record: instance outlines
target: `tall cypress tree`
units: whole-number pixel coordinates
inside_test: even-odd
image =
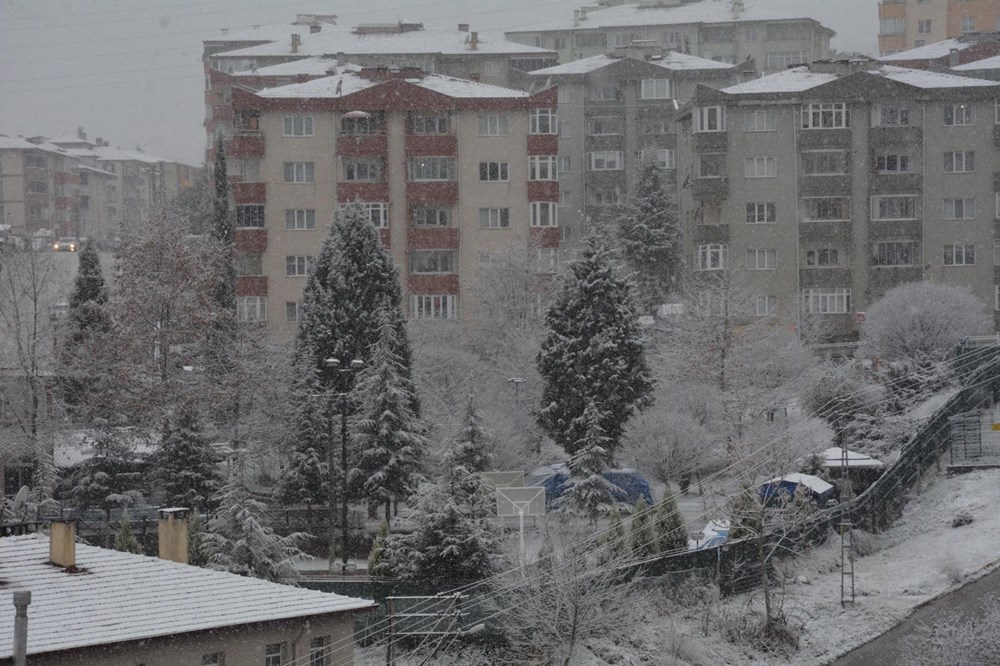
[[[290,436],[285,448],[288,452],[287,464],[278,483],[278,500],[285,504],[305,503],[310,505],[320,504],[328,500],[329,473],[327,459],[327,452],[330,445],[329,436],[325,429],[330,415],[323,412],[331,407],[327,400],[323,398],[317,370],[309,359],[300,359],[295,373],[295,377],[290,394]]]
[[[209,328],[207,346],[207,368],[216,374],[224,374],[229,366],[229,349],[236,330],[237,312],[235,261],[235,221],[230,217],[229,202],[230,187],[226,173],[226,157],[223,137],[219,137],[216,146],[216,157],[213,172],[215,195],[214,194],[211,237],[214,257],[214,283],[210,292],[213,310],[212,322]]]
[[[72,327],[72,342],[80,342],[89,334],[107,331],[110,325],[104,307],[109,299],[97,251],[93,244],[88,242],[84,246],[79,254],[79,265],[73,292],[70,297],[69,311]]]
[[[676,500],[669,487],[665,489],[663,497],[657,506],[654,521],[657,543],[657,551],[663,553],[685,549],[687,545],[687,533],[685,523],[676,503]]]
[[[541,409],[538,414],[539,422],[553,440],[571,455],[577,452],[586,433],[587,422],[583,412],[592,403],[599,414],[599,424],[608,439],[609,464],[613,465],[614,455],[626,423],[633,413],[649,404],[653,381],[646,359],[629,283],[617,274],[607,251],[591,237],[580,260],[574,262],[561,292],[546,315],[548,329],[537,358],[538,367],[544,381]]]

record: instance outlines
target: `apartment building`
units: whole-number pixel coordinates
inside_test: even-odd
[[[679,103],[689,100],[697,84],[720,88],[733,84],[735,68],[731,65],[684,54],[656,49],[643,51],[633,50],[635,57],[621,53],[595,56],[531,72],[526,77],[536,88],[556,84],[558,91],[559,121],[558,166],[561,238],[565,249],[586,235],[588,222],[595,223],[614,216],[629,194],[634,192],[644,167],[652,163],[661,167],[670,184],[676,183],[672,175],[676,167],[676,136],[674,115]]]
[[[941,69],[958,67],[1000,54],[1000,32],[989,32],[987,33],[975,33],[931,43],[902,51],[885,54],[878,58],[881,62],[902,67],[921,69]]]
[[[297,325],[300,299],[313,258],[317,255],[339,204],[363,202],[401,272],[406,309],[412,318],[457,318],[468,312],[480,262],[510,249],[535,254],[543,270],[553,270],[559,256],[556,91],[553,87],[536,94],[409,69],[347,67],[332,76],[256,92],[235,87],[231,96],[236,133],[227,145],[227,164],[234,199],[237,231],[239,315],[244,321],[265,321],[277,334],[290,334]]]
[[[539,48],[550,49],[558,53],[560,63],[603,54],[608,50],[635,45],[653,45],[712,60],[733,64],[752,59],[763,72],[779,71],[789,66],[829,57],[831,37],[836,33],[813,19],[769,7],[766,0],[751,0],[731,2],[687,2],[683,0],[647,0],[640,2],[595,9],[584,8],[575,11],[572,19],[532,25],[505,33],[508,39]]]
[[[341,63],[351,63],[368,67],[418,68],[429,73],[436,73],[501,86],[509,86],[512,71],[528,71],[557,63],[555,53],[472,31],[469,24],[458,24],[456,29],[425,29],[422,23],[400,21],[386,24],[363,24],[351,27],[337,26],[333,16],[300,15],[291,26],[273,27],[223,35],[205,41],[203,56],[206,78],[206,127],[210,143],[219,134],[229,136],[232,130],[232,117],[229,102],[233,84],[259,89],[275,83],[257,80],[258,75],[266,78],[296,76],[307,80],[325,76],[325,72],[316,70],[323,63],[314,61],[297,66],[295,61],[336,58]],[[275,66],[284,64],[288,67],[262,71]],[[228,75],[249,74],[238,79]]]
[[[879,0],[879,51],[883,56],[931,44],[952,38],[976,33],[1000,31],[1000,4],[993,0]]]
[[[687,264],[695,274],[739,273],[739,283],[753,292],[747,316],[776,316],[794,324],[804,313],[823,319],[833,342],[856,339],[865,308],[896,284],[924,279],[970,286],[981,300],[1000,309],[997,267],[1000,263],[1000,238],[997,234],[998,186],[995,176],[1000,137],[1000,83],[885,65],[866,60],[815,63],[718,91],[700,86],[681,116],[679,157]]]

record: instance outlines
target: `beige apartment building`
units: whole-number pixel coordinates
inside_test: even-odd
[[[969,34],[1000,31],[1000,4],[995,0],[879,0],[879,50],[883,56]]]
[[[234,89],[232,101],[236,131],[227,146],[227,164],[235,204],[239,313],[243,321],[265,321],[277,334],[291,334],[297,325],[301,297],[310,267],[326,238],[337,206],[358,201],[365,206],[400,270],[406,310],[410,317],[452,319],[469,315],[480,264],[509,251],[533,254],[542,272],[554,271],[558,261],[559,230],[558,212],[556,88],[535,94],[411,69],[343,67],[337,74],[308,82],[257,91]]]
[[[946,74],[907,69],[861,60],[813,63],[719,91],[700,86],[681,118],[679,157],[687,264],[696,276],[738,273],[741,286],[752,291],[747,316],[777,317],[794,326],[802,316],[815,316],[824,322],[832,342],[855,340],[866,307],[898,283],[926,279],[969,286],[989,307],[1000,309],[1000,237],[997,233],[998,203],[997,171],[1000,83]]]
[[[508,39],[524,44],[557,52],[561,63],[603,54],[616,48],[635,46],[659,46],[665,49],[731,64],[753,59],[761,71],[771,72],[830,56],[830,39],[836,33],[810,18],[770,7],[766,0],[738,0],[734,2],[671,0],[645,0],[641,2],[621,3],[614,6],[582,8],[573,12],[573,17],[540,24],[529,25],[505,33]]]

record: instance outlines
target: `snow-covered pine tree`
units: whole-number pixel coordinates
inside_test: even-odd
[[[207,523],[207,531],[203,538],[203,546],[211,568],[274,582],[293,583],[300,578],[293,561],[306,555],[299,548],[308,537],[302,533],[294,533],[284,537],[277,534],[264,523],[265,504],[253,497],[244,485],[240,473],[235,473],[219,495],[219,509]]]
[[[327,431],[329,414],[323,413],[330,408],[329,401],[323,397],[317,370],[306,354],[298,360],[290,395],[289,415],[291,422],[288,427],[290,441],[286,442],[284,450],[288,452],[288,459],[278,483],[278,500],[284,504],[303,503],[309,505],[316,505],[328,501],[329,470],[327,453],[330,443]]]
[[[578,444],[569,464],[571,474],[566,492],[558,499],[558,506],[587,517],[593,522],[598,518],[609,515],[612,511],[627,512],[630,508],[622,499],[624,493],[620,488],[604,477],[609,468],[608,438],[600,425],[601,417],[594,404],[590,403],[585,410],[583,418],[587,424],[583,439]]]
[[[71,505],[78,509],[103,509],[110,519],[112,508],[128,506],[138,501],[142,496],[138,481],[139,464],[133,449],[118,432],[100,431],[95,434],[89,456],[71,476],[63,480],[65,490],[62,494],[68,498]]]
[[[192,512],[191,516],[188,523],[188,563],[193,566],[205,567],[208,563],[208,555],[205,551],[204,538],[205,534],[202,528],[202,522],[198,512]]]
[[[468,399],[462,428],[454,447],[449,454],[451,464],[463,467],[470,472],[480,472],[487,471],[492,465],[492,456],[489,450],[488,434],[483,427],[474,397],[470,395]]]
[[[372,544],[367,563],[367,571],[370,576],[392,576],[392,570],[387,557],[387,542],[390,536],[388,523],[381,521]]]
[[[165,498],[169,506],[187,507],[196,510],[212,511],[216,505],[216,496],[222,485],[222,478],[215,455],[208,440],[203,434],[196,413],[190,408],[184,407],[177,416],[167,420],[163,429],[160,449],[155,458],[155,474],[165,493]]]
[[[122,552],[137,554],[142,554],[142,549],[131,529],[131,525],[127,511],[123,510],[115,538],[114,545],[114,550]]]
[[[614,456],[626,422],[634,412],[648,404],[653,381],[646,359],[628,281],[618,275],[607,251],[591,237],[578,261],[574,262],[560,294],[546,315],[548,329],[537,359],[539,371],[545,381],[538,421],[553,440],[572,456],[585,436],[586,424],[583,414],[588,404],[593,403],[601,415],[600,424],[608,438],[609,463],[613,465]]]
[[[349,484],[373,506],[384,505],[386,522],[391,522],[391,504],[405,499],[414,491],[419,480],[427,445],[426,427],[412,409],[412,386],[406,375],[401,341],[391,304],[378,310],[378,337],[368,364],[359,376],[354,392],[354,399],[359,406],[353,430],[355,435],[356,461],[349,473]]]
[[[642,559],[650,557],[656,554],[656,537],[652,517],[645,499],[641,497],[635,505],[635,512],[631,525],[629,543],[632,557],[636,559]]]
[[[103,307],[108,303],[108,295],[97,251],[94,244],[87,242],[79,253],[79,264],[74,286],[69,303],[69,312],[71,332],[67,342],[80,343],[90,334],[108,331],[109,324],[108,316]]]
[[[212,259],[210,266],[213,276],[210,290],[211,314],[207,328],[206,351],[205,356],[207,371],[217,376],[225,376],[232,363],[230,351],[238,328],[235,259],[235,220],[230,216],[229,198],[230,194],[228,182],[224,139],[220,136],[216,143],[215,163],[212,173],[214,184],[214,193],[210,250]],[[235,404],[231,409],[223,412],[236,409]]]
[[[624,261],[633,272],[636,283],[636,297],[641,311],[647,313],[655,312],[656,307],[665,302],[665,297],[674,289],[681,270],[681,232],[676,203],[669,192],[667,177],[657,165],[650,165],[644,168],[635,194],[628,198],[617,228],[618,240]]]
[[[656,552],[665,553],[687,548],[687,535],[686,526],[678,508],[675,497],[668,486],[665,490],[663,497],[657,506],[654,520],[656,544]]]
[[[629,544],[620,510],[614,509],[610,515],[608,528],[600,540],[601,550],[598,561],[603,565],[618,562],[626,557],[629,551]]]

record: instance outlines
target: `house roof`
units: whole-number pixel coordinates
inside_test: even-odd
[[[615,57],[602,54],[572,61],[550,67],[529,72],[532,76],[547,76],[580,75],[589,73],[620,62],[626,58]],[[662,57],[651,59],[644,62],[671,70],[732,69],[734,65],[672,51],[664,53]]]
[[[246,70],[232,73],[231,76],[240,77],[252,77],[289,76],[302,75],[325,76],[332,68],[338,71],[360,71],[360,66],[339,62],[337,58],[331,57],[318,56],[262,67],[255,70]]]
[[[811,72],[807,66],[803,66],[789,69],[745,82],[723,89],[723,92],[730,94],[743,94],[789,92],[800,92],[837,79],[836,74]]]
[[[974,45],[974,42],[965,42],[955,38],[945,40],[884,56],[880,57],[879,60],[888,62],[897,61],[907,61],[931,59],[937,59],[948,55],[953,49],[958,50],[962,50]]]
[[[0,538],[0,607],[11,609],[13,591],[29,590],[33,594],[29,608],[28,655],[75,649],[247,624],[367,609],[375,605],[372,601],[314,591],[148,557],[79,544],[75,545],[78,573],[71,574],[49,563],[49,538],[40,534]],[[13,636],[13,612],[0,612],[0,636]],[[0,659],[12,657],[11,641],[0,641]]]
[[[372,80],[361,76],[353,71],[305,82],[265,89],[257,92],[258,96],[266,98],[327,98],[342,97],[386,83],[386,80]],[[530,96],[528,92],[435,74],[425,74],[422,78],[404,79],[409,84],[455,98],[526,98]]]
[[[734,95],[768,93],[789,93],[802,92],[846,77],[833,73],[811,71],[808,66],[799,66],[723,89],[722,92]],[[889,65],[880,65],[873,69],[856,72],[855,75],[877,76],[913,87],[923,89],[961,88],[987,86],[999,86],[998,82],[944,73],[905,68]]]
[[[951,68],[956,71],[965,71],[988,70],[1000,69],[1000,55],[994,56],[956,66]]]
[[[766,484],[777,484],[783,481],[803,486],[820,495],[832,489],[832,485],[816,476],[798,473],[791,473],[769,480]]]

